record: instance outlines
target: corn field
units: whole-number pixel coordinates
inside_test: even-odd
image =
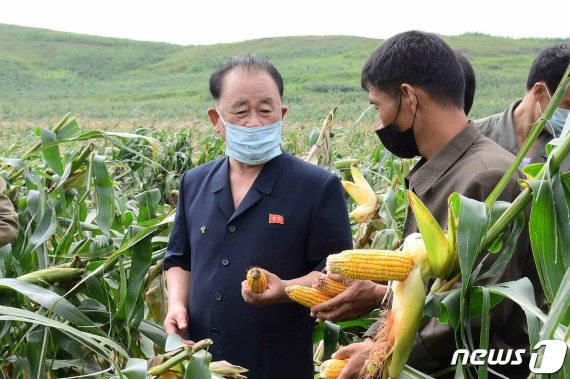
[[[37,128],[35,144],[26,152],[2,151],[2,175],[7,183],[7,193],[18,213],[20,230],[16,241],[0,248],[0,377],[9,378],[101,377],[106,378],[246,378],[247,372],[227,362],[211,362],[208,339],[189,347],[177,336],[166,336],[161,326],[167,310],[162,263],[175,210],[179,175],[188,169],[223,155],[223,142],[211,135],[196,137],[189,130],[174,134],[142,128],[130,133],[81,130],[76,120],[67,114],[54,128]],[[488,347],[489,310],[504,297],[513,301],[526,312],[531,348],[541,339],[561,339],[569,346],[570,328],[570,173],[560,173],[557,168],[570,151],[569,135],[551,153],[548,163],[528,166],[522,194],[511,205],[495,202],[506,182],[502,181],[486,201],[480,202],[454,194],[449,200],[454,222],[446,237],[413,196],[405,191],[404,179],[414,161],[396,158],[378,144],[368,151],[355,135],[357,124],[335,130],[334,111],[327,117],[322,128],[308,136],[291,134],[283,148],[360,185],[368,184],[372,194],[365,200],[347,197],[352,214],[355,249],[396,250],[402,241],[402,228],[408,205],[413,205],[430,263],[435,261],[434,249],[451,254],[436,268],[433,263],[430,269],[437,274],[436,286],[415,308],[419,318],[435,318],[454,327],[457,347],[472,350]],[[521,229],[521,213],[526,206],[531,206],[529,227],[534,257],[548,304],[545,310],[534,302],[532,283],[527,279],[487,286],[475,285],[478,277],[491,274],[508,262]],[[341,345],[357,342],[379,311],[350,322],[319,324],[314,333],[316,368]],[[558,88],[543,118],[534,125],[527,144],[532,143],[562,98],[566,82]],[[478,369],[460,364],[453,369],[457,378],[486,378],[490,375],[485,366]],[[474,346],[468,332],[470,318],[483,315],[481,346]],[[482,272],[475,261],[489,250],[502,255],[488,272]],[[399,376],[403,378],[430,378],[406,366],[403,360]],[[570,361],[568,357],[559,373],[541,377],[570,378]],[[504,180],[516,170],[525,152],[523,148]],[[453,253],[457,260],[456,278],[450,276]],[[396,280],[407,282],[412,275],[408,273]],[[448,285],[462,278],[459,288]]]

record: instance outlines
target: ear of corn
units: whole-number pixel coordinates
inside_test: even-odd
[[[298,303],[307,307],[311,308],[316,305],[324,302],[331,299],[331,297],[313,288],[298,285],[294,285],[285,288],[287,295],[294,301]]]
[[[54,283],[71,280],[81,276],[84,273],[84,269],[79,268],[57,267],[48,268],[32,272],[18,277],[17,279],[23,281],[30,283],[36,284],[41,282]]]
[[[407,190],[406,192],[410,206],[417,221],[419,232],[420,230],[424,242],[429,264],[434,276],[438,278],[447,278],[451,270],[455,255],[454,250],[450,250],[450,245],[446,236],[438,223],[428,209],[412,191]]]
[[[331,297],[334,297],[346,290],[347,288],[344,283],[330,279],[326,274],[319,274],[315,279],[312,285],[313,288],[318,290],[326,294]]]
[[[342,275],[347,278],[353,279],[383,281],[394,280],[404,280],[408,275],[412,268],[414,263],[411,256],[407,253],[398,251],[380,250],[347,250],[337,254],[328,255],[326,268],[328,272]]]
[[[261,269],[257,267],[252,267],[247,273],[246,280],[247,278],[247,283],[249,287],[252,292],[259,293],[264,292],[267,287],[267,278],[265,274]]]
[[[401,249],[403,253],[407,253],[411,256],[414,263],[414,267],[419,267],[422,275],[423,280],[427,280],[429,278],[434,276],[432,271],[429,262],[424,241],[420,233],[412,233],[405,239]]]
[[[388,369],[389,377],[396,378],[399,376],[405,365],[412,349],[416,334],[418,331],[421,323],[426,296],[424,285],[419,267],[415,267],[405,281],[394,283],[393,288],[394,294],[392,311],[395,317],[393,328],[394,328],[394,346],[386,362]]]
[[[348,362],[348,360],[331,359],[322,363],[320,367],[320,377],[324,379],[336,379],[339,375],[341,371]]]
[[[351,166],[351,172],[354,182],[344,181],[341,182],[345,190],[357,204],[357,206],[353,211],[349,213],[349,217],[360,223],[365,222],[375,216],[377,210],[379,206],[376,195],[373,190],[360,171],[353,166]]]

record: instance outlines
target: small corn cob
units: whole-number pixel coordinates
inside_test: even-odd
[[[52,283],[56,283],[62,281],[68,281],[73,279],[82,276],[85,270],[81,268],[55,267],[43,269],[22,275],[16,278],[19,280],[35,284],[42,282]]]
[[[320,374],[321,378],[328,379],[336,379],[346,364],[347,364],[348,360],[330,359],[321,364],[320,369]]]
[[[319,274],[315,279],[312,285],[313,288],[318,290],[332,297],[336,296],[348,288],[341,282],[330,279],[326,274]]]
[[[260,293],[264,292],[267,287],[267,278],[265,274],[259,267],[254,267],[247,271],[247,282],[249,287],[252,291],[256,293]]]
[[[311,308],[316,305],[331,299],[331,297],[313,288],[296,285],[291,285],[293,286],[286,287],[285,290],[288,296],[294,301],[298,303],[307,307]]]
[[[405,280],[412,268],[414,263],[410,255],[399,251],[381,250],[347,250],[337,254],[328,255],[326,270],[331,273],[339,274],[347,278],[353,279],[383,281],[392,280]]]

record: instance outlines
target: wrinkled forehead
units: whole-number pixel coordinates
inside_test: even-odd
[[[252,96],[266,99],[271,98],[275,102],[281,100],[278,85],[268,72],[261,69],[255,69],[240,67],[236,67],[231,70],[223,77],[221,87],[220,100],[230,97],[234,99],[237,98],[248,98]]]

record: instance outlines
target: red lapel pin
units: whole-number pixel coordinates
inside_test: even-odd
[[[276,214],[271,214],[270,212],[269,217],[269,224],[279,224],[283,225],[284,223],[284,218],[282,215]]]

